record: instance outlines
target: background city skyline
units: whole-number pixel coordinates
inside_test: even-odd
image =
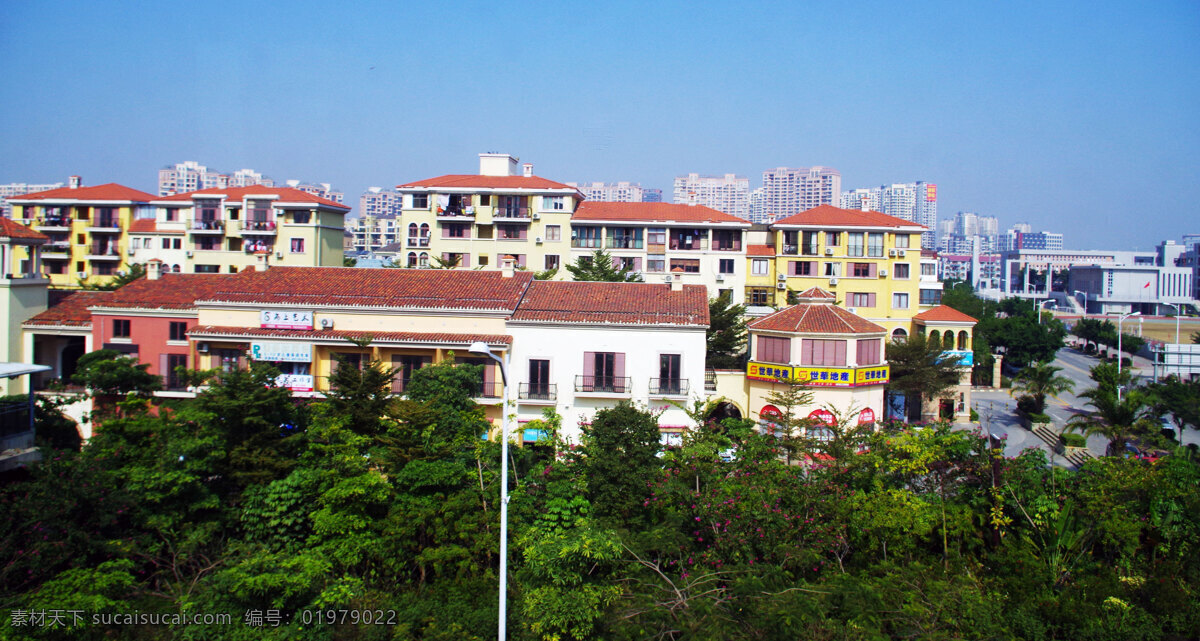
[[[331,182],[353,206],[367,186],[388,186],[446,173],[475,173],[479,151],[502,151],[534,163],[535,174],[559,181],[631,181],[668,192],[675,176],[689,173],[745,175],[758,187],[767,168],[822,165],[842,172],[842,190],[924,180],[938,185],[940,219],[963,210],[1065,234],[1068,247],[1144,249],[1194,231],[1200,189],[1195,120],[1200,80],[1186,70],[1200,58],[1200,11],[1194,3],[1166,2],[1140,7],[1108,3],[1016,3],[988,8],[945,3],[855,3],[836,7],[747,3],[714,5],[606,3],[581,6],[450,3],[433,6],[365,3],[334,11],[315,1],[264,6],[210,2],[202,10],[156,4],[7,3],[0,26],[0,55],[7,63],[10,94],[0,110],[7,134],[0,141],[0,182],[58,182],[79,173],[87,184],[117,182],[153,193],[159,168],[191,159],[229,173],[248,166],[275,179]]]

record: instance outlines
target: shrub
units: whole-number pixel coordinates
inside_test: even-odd
[[[1023,395],[1018,398],[1017,403],[1017,410],[1027,415],[1037,414],[1039,409],[1036,399],[1028,395]]]
[[[1131,367],[1133,363],[1131,358],[1127,357],[1122,357],[1121,362],[1123,367]]]
[[[1040,413],[1031,413],[1027,414],[1029,421],[1034,424],[1043,423],[1052,423],[1052,419],[1049,415]]]
[[[1070,447],[1086,447],[1087,443],[1086,437],[1084,435],[1071,432],[1061,434],[1061,438],[1064,445]]]
[[[970,422],[979,422],[979,415],[975,408],[970,408]]]

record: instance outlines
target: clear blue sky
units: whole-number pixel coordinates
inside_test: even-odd
[[[362,190],[448,173],[474,173],[480,151],[505,151],[535,164],[535,173],[555,180],[634,180],[669,193],[673,176],[690,172],[747,175],[754,187],[770,167],[825,165],[841,170],[844,189],[920,180],[938,183],[941,217],[965,210],[1064,233],[1070,248],[1141,248],[1200,229],[1200,4],[1194,1],[945,3],[407,2],[347,3],[315,2],[70,2],[7,0],[0,5],[0,53],[8,88],[0,109],[0,182],[56,182],[78,172],[87,185],[113,181],[154,192],[159,167],[190,159],[227,172],[248,166],[276,178],[334,183],[355,206]]]

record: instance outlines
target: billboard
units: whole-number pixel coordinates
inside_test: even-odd
[[[926,189],[925,200],[928,202],[936,202],[937,198],[937,184],[927,184]]]

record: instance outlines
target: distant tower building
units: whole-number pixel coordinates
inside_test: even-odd
[[[233,173],[233,176],[228,177],[229,187],[239,187],[260,186],[273,187],[275,182],[268,177],[264,177],[262,174],[251,169],[242,169]]]
[[[881,200],[882,188],[875,188],[873,189],[858,189],[842,192],[841,197],[841,208],[844,209],[866,211],[881,211],[882,207]]]
[[[781,167],[765,170],[763,174],[763,188],[762,211],[764,216],[783,217],[811,209],[823,204],[838,205],[841,192],[841,175],[837,170],[829,167],[816,166],[812,167],[791,168]]]
[[[11,218],[11,205],[8,204],[7,199],[13,197],[36,192],[46,191],[63,187],[63,182],[48,184],[36,184],[18,183],[0,184],[0,217],[7,218]]]
[[[286,183],[288,187],[294,188],[319,197],[336,202],[340,204],[344,204],[344,195],[342,191],[333,190],[330,183],[322,183],[316,184],[302,183],[298,180],[288,180]]]
[[[749,221],[749,178],[728,174],[721,176],[702,176],[693,172],[685,176],[677,176],[674,181],[674,203],[706,206]]]
[[[643,188],[639,183],[633,183],[626,181],[621,181],[616,183],[594,182],[586,182],[581,184],[567,183],[568,185],[577,187],[584,195],[586,201],[595,202],[662,202],[662,191],[658,189]]]
[[[753,223],[766,223],[773,222],[774,218],[766,215],[764,211],[763,204],[765,196],[765,191],[762,186],[751,191],[749,198],[749,220]]]
[[[158,185],[158,196],[167,196],[195,191],[202,189],[244,187],[259,185],[273,187],[274,181],[251,169],[242,169],[231,175],[224,174],[193,161],[186,161],[159,170]]]
[[[922,249],[934,249],[937,245],[937,188],[935,184],[920,181],[913,183],[898,183],[882,186],[876,189],[857,189],[841,193],[842,208],[877,211],[928,227],[929,231],[922,233]]]
[[[360,197],[359,217],[397,217],[401,214],[402,196],[398,192],[391,190],[385,190],[378,187],[372,187]]]

